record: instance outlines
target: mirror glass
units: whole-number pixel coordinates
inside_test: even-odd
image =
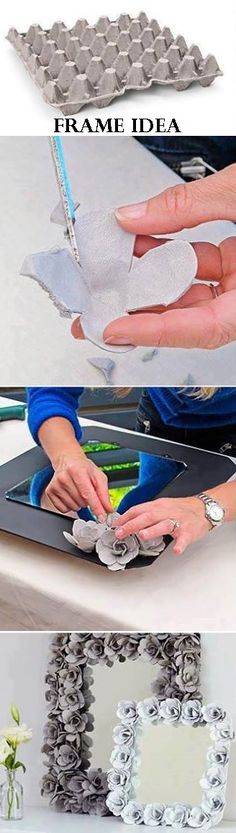
[[[95,702],[91,704],[90,710],[94,717],[94,730],[92,736],[93,741],[91,765],[95,767],[100,766],[104,769],[108,769],[110,765],[110,757],[114,746],[112,733],[114,728],[119,722],[117,715],[117,705],[120,700],[141,700],[152,694],[151,687],[152,681],[157,680],[161,670],[156,663],[146,662],[140,658],[134,661],[128,660],[124,662],[116,661],[111,668],[99,664],[93,667],[94,682],[91,691],[95,698]]]
[[[181,724],[172,725],[160,724],[156,726],[149,724],[143,728],[143,733],[140,739],[140,755],[141,761],[138,770],[138,781],[136,791],[136,799],[146,803],[153,803],[158,802],[170,805],[176,802],[195,805],[201,802],[202,792],[199,782],[206,768],[207,752],[210,745],[209,727],[199,727],[185,726]]]
[[[84,444],[83,449],[90,459],[107,474],[111,501],[114,509],[119,509],[121,500],[138,485],[141,476],[144,484],[140,503],[155,498],[162,488],[181,474],[185,469],[185,465],[167,457],[160,457],[120,446],[116,443],[108,443],[100,442],[95,439]],[[48,506],[43,493],[50,480],[51,473],[50,464],[44,469],[33,473],[31,477],[17,484],[6,492],[7,499],[36,506],[52,512],[52,507]],[[152,494],[147,488],[147,482],[153,475]],[[124,508],[130,508],[131,502]]]

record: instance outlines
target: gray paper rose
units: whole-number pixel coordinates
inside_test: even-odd
[[[173,723],[179,720],[181,712],[181,705],[180,701],[176,698],[167,698],[166,700],[160,703],[159,708],[159,714],[162,719],[169,723]]]
[[[145,698],[142,702],[141,700],[137,705],[137,709],[139,716],[144,721],[149,721],[154,722],[157,718],[159,714],[159,701],[154,697],[149,698]]]
[[[185,826],[188,820],[189,814],[189,809],[184,805],[176,804],[171,807],[166,807],[164,814],[164,822],[166,825],[170,825],[180,829]]]
[[[183,724],[190,725],[197,725],[201,721],[202,713],[201,702],[198,700],[189,700],[182,703],[182,712],[181,719]]]
[[[157,804],[146,804],[144,811],[144,823],[149,826],[160,826],[162,822],[164,814],[165,809],[165,805],[155,803]]]
[[[95,521],[90,520],[86,521],[78,518],[74,521],[72,530],[72,534],[65,532],[63,532],[65,538],[72,544],[82,549],[86,552],[92,552],[95,546],[97,541],[100,536],[102,531],[106,530],[105,524],[99,524]]]
[[[130,801],[123,810],[121,814],[123,821],[127,824],[141,824],[144,820],[144,808],[142,804],[138,802],[134,801]]]
[[[206,813],[205,810],[200,807],[193,807],[190,812],[190,814],[188,820],[188,825],[193,828],[200,828],[205,827],[205,825],[209,822],[210,818],[209,814]]]
[[[115,520],[119,517],[119,513],[111,513],[107,516],[106,523],[99,523],[95,521],[86,521],[78,518],[74,523],[72,529],[72,534],[64,532],[64,536],[70,543],[86,552],[92,552],[95,550],[101,562],[107,566],[112,571],[124,570],[127,564],[139,555],[157,555],[166,547],[162,538],[156,538],[144,545],[137,535],[131,535],[122,541],[117,539],[115,532],[114,525]]]
[[[139,553],[139,543],[136,537],[132,535],[121,541],[117,539],[115,531],[111,529],[106,529],[96,543],[96,551],[102,563],[106,564],[110,570],[116,571],[121,569],[124,570],[127,563],[134,559]]]
[[[134,724],[138,718],[137,710],[137,706],[136,702],[131,700],[132,701],[120,701],[118,704],[117,715],[122,722],[130,724]]]
[[[126,792],[122,788],[118,788],[115,790],[111,791],[108,795],[106,800],[107,806],[113,815],[120,816],[122,811],[126,805],[127,797]]]

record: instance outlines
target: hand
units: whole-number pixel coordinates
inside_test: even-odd
[[[211,529],[211,525],[205,516],[204,506],[198,497],[190,497],[188,498],[162,498],[151,501],[132,508],[126,512],[115,522],[116,530],[116,535],[119,540],[123,539],[128,535],[137,533],[144,542],[153,538],[169,534],[174,538],[173,552],[177,555],[182,554],[188,545],[194,541],[204,536]],[[173,521],[179,522],[180,526],[173,531]]]
[[[216,282],[216,291],[204,284],[196,284],[177,302],[167,307],[158,307],[125,316],[110,323],[105,329],[103,336],[106,343],[154,346],[215,349],[236,339],[236,236],[225,240],[218,246],[206,243],[193,243],[198,261],[197,277],[199,281]],[[134,254],[139,257],[153,247],[164,244],[163,240],[154,239],[146,235],[154,234],[173,233],[211,220],[222,219],[236,221],[236,165],[232,165],[222,171],[203,180],[168,188],[159,195],[143,203],[118,209],[116,213],[117,220],[123,228],[137,235]],[[78,317],[71,326],[72,335],[76,338],[83,338],[83,333]]]
[[[89,506],[93,514],[102,522],[105,518],[106,514],[113,511],[108,492],[108,484],[106,475],[90,460],[89,460],[77,442],[70,451],[62,454],[57,463],[53,477],[46,489],[45,494],[56,510],[64,514],[72,510],[77,512],[80,508]]]

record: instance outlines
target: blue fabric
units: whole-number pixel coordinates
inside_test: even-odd
[[[235,424],[236,420],[236,388],[223,387],[218,390],[211,399],[197,399],[191,395],[192,389],[157,387],[151,387],[147,389],[154,405],[164,423],[175,427],[199,429]],[[38,431],[42,423],[47,419],[54,416],[66,417],[73,425],[77,439],[80,440],[82,432],[76,414],[83,388],[56,388],[40,387],[42,388],[28,388],[27,394],[28,398],[28,420],[29,428],[34,439],[38,443]]]
[[[151,387],[146,389],[163,422],[168,425],[180,428],[199,429],[203,428],[218,427],[226,425],[236,424],[236,388],[226,387],[219,388],[210,399],[200,399],[193,396],[193,388],[187,389],[176,387],[171,388]],[[196,394],[198,390],[196,387]]]
[[[28,426],[35,442],[39,444],[38,432],[43,422],[52,417],[63,417],[69,420],[74,428],[76,438],[80,441],[82,434],[80,424],[77,417],[76,411],[83,391],[82,387],[71,388],[69,387],[36,387],[32,388],[27,388],[28,417]]]

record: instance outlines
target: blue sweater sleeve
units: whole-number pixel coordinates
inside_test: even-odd
[[[28,415],[28,425],[34,440],[39,444],[38,432],[43,422],[52,417],[63,417],[69,420],[73,426],[77,440],[80,440],[82,433],[81,427],[78,420],[76,411],[79,404],[80,398],[83,392],[83,388],[57,387],[33,387],[27,389]]]

